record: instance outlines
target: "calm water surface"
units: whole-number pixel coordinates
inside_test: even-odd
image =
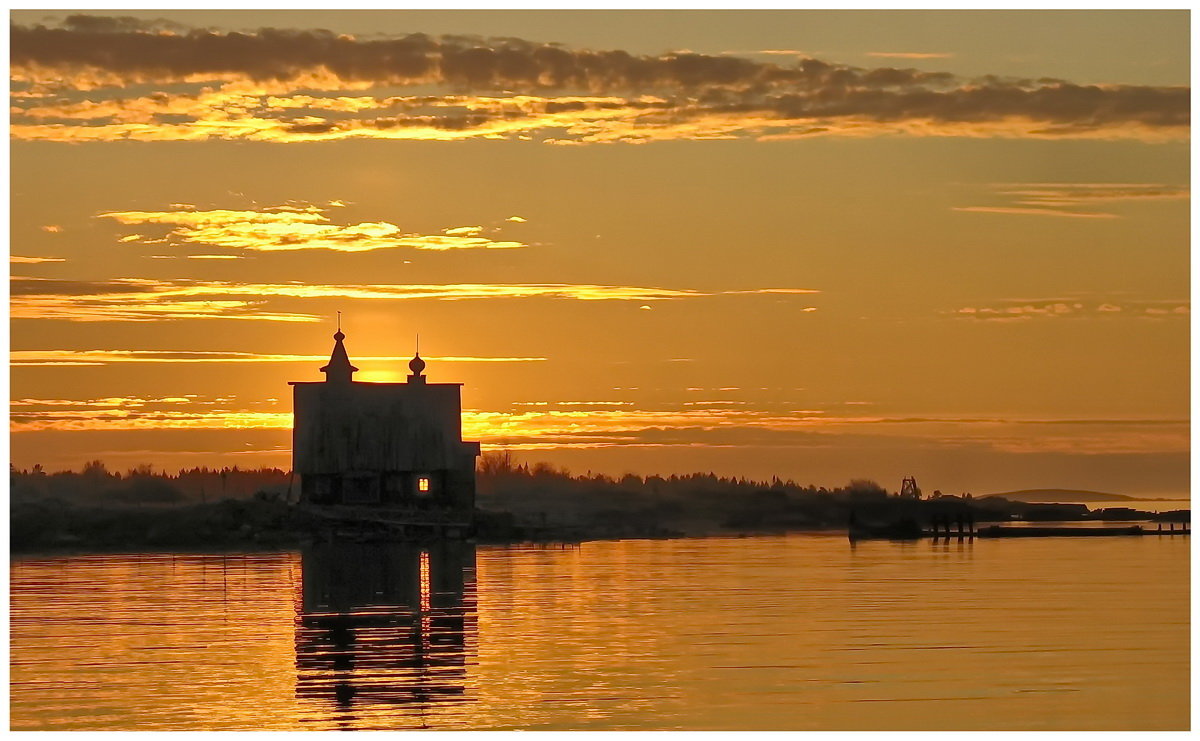
[[[115,555],[15,560],[11,568],[11,722],[13,729],[263,729],[1187,729],[1189,721],[1189,542],[1184,538],[1048,539],[898,543],[866,542],[851,548],[843,536],[799,536],[602,542],[571,548],[433,548],[322,546],[300,552],[225,556]]]

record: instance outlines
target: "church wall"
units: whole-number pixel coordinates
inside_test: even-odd
[[[350,382],[294,383],[293,469],[300,478],[301,500],[317,504],[382,505],[408,509],[470,511],[474,506],[475,484],[475,459],[479,452],[478,443],[461,441],[461,384],[381,384]],[[420,491],[419,479],[428,479],[428,491]]]

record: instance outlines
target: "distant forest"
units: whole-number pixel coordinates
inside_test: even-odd
[[[775,478],[763,481],[701,473],[645,477],[629,474],[616,478],[600,474],[575,475],[546,463],[521,464],[506,450],[482,455],[478,469],[478,506],[484,510],[509,513],[520,523],[541,524],[558,529],[627,534],[690,534],[803,530],[845,527],[852,511],[869,519],[887,520],[914,516],[918,510],[965,514],[967,508],[984,510],[989,504],[965,497],[945,496],[937,490],[926,499],[904,498],[869,479],[852,480],[842,487],[826,488]],[[997,519],[1007,519],[1009,514],[1000,512],[1008,502],[996,503]],[[977,517],[988,520],[986,512]]]
[[[612,506],[631,499],[650,499],[670,502],[679,498],[741,497],[768,500],[791,496],[850,496],[857,499],[875,499],[888,496],[887,490],[872,480],[851,480],[846,486],[830,489],[781,480],[759,481],[743,478],[719,477],[711,473],[643,477],[630,473],[618,478],[599,473],[578,475],[545,462],[521,463],[508,451],[484,452],[476,469],[479,505],[498,504],[503,511],[558,509],[550,502],[565,497],[581,503],[587,499]],[[249,469],[196,467],[171,473],[142,464],[122,472],[109,469],[101,460],[87,462],[81,471],[46,472],[40,464],[26,470],[10,468],[10,492],[14,501],[53,500],[91,506],[144,504],[151,505],[188,504],[252,498],[287,501],[299,488],[290,471],[265,467]]]
[[[884,517],[909,515],[914,505],[949,507],[969,500],[935,494],[921,502],[901,499],[872,480],[854,480],[842,487],[828,489],[774,478],[768,481],[723,477],[708,473],[645,477],[629,474],[618,478],[589,472],[580,476],[543,462],[521,463],[508,451],[491,451],[480,457],[477,472],[477,508],[500,515],[513,524],[629,534],[696,533],[736,530],[800,529],[844,526],[851,509]],[[40,467],[10,471],[12,506],[84,508],[170,507],[233,500],[294,501],[299,488],[291,473],[277,468],[192,468],[170,473],[142,465],[124,472],[110,471],[101,461],[92,461],[80,471],[46,472]]]
[[[28,470],[10,469],[10,494],[14,503],[33,501],[59,500],[64,503],[89,506],[189,504],[255,497],[285,498],[292,474],[276,468],[241,469],[237,467],[217,469],[202,467],[181,470],[174,474],[163,471],[156,472],[151,465],[139,465],[124,472],[110,471],[103,462],[96,460],[85,464],[82,471],[45,472],[39,464]]]
[[[583,539],[757,533],[844,529],[852,519],[865,524],[962,519],[977,521],[1110,519],[1129,520],[1147,516],[1125,507],[1089,512],[1084,504],[1038,504],[988,497],[890,492],[872,480],[858,480],[830,489],[781,480],[757,481],[703,473],[663,476],[574,474],[546,463],[519,463],[509,452],[493,450],[479,458],[475,534],[482,542],[575,541]],[[313,510],[289,506],[299,490],[291,473],[277,468],[191,468],[171,474],[143,465],[124,472],[111,471],[95,460],[79,471],[46,472],[38,465],[29,470],[10,470],[12,548],[25,551],[48,547],[214,547],[248,543],[270,547],[292,545],[327,528]],[[1187,521],[1191,513],[1184,511],[1154,516],[1160,520]]]

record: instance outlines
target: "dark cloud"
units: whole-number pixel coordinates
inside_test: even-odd
[[[168,28],[131,18],[72,15],[58,25],[12,26],[11,63],[17,82],[81,88],[132,83],[239,82],[303,89],[355,89],[434,84],[459,93],[547,96],[543,112],[549,115],[624,109],[630,114],[661,112],[660,120],[639,117],[637,125],[673,125],[681,121],[716,116],[764,118],[745,129],[769,127],[771,118],[790,128],[806,121],[802,134],[843,131],[839,124],[938,124],[943,135],[960,126],[1023,124],[1009,131],[990,132],[1020,136],[1077,136],[1099,131],[1166,130],[1184,136],[1190,121],[1190,88],[1119,85],[1079,85],[1056,79],[966,78],[946,73],[887,67],[866,69],[804,57],[785,64],[734,57],[681,52],[652,56],[617,50],[585,50],[515,38],[413,34],[397,37],[357,38],[328,31],[265,28],[249,32]],[[285,134],[314,135],[351,130],[362,132],[426,126],[447,131],[468,131],[529,113],[511,110],[457,111],[444,107],[436,112],[335,122],[300,120],[283,124]],[[627,96],[593,101],[548,99],[552,95]],[[616,140],[639,137],[616,134],[589,140]],[[20,129],[17,138],[39,133]]]
[[[1080,86],[1062,82],[1029,89],[1012,84],[962,87],[949,90],[826,89],[819,95],[785,95],[767,99],[762,105],[763,109],[789,117],[825,117],[868,116],[877,121],[916,119],[966,123],[1029,116],[1053,124],[1090,128],[1116,123],[1137,123],[1154,127],[1187,126],[1190,120],[1190,91],[1185,88],[1165,88]]]
[[[127,16],[97,16],[81,14],[72,14],[60,21],[63,27],[72,31],[90,33],[117,33],[170,31],[186,32],[194,29],[189,26],[162,18],[148,20]]]
[[[86,67],[143,78],[167,80],[194,75],[220,77],[236,73],[258,81],[287,80],[318,70],[327,70],[343,81],[394,84],[433,81],[471,89],[566,89],[625,91],[657,88],[690,89],[711,87],[743,89],[795,86],[810,88],[894,88],[956,84],[951,74],[892,68],[859,69],[808,58],[786,66],[723,55],[672,53],[658,56],[634,55],[622,50],[597,51],[569,49],[560,45],[519,39],[453,35],[434,37],[419,33],[393,38],[356,38],[327,31],[265,28],[249,33],[191,29],[169,34],[159,33],[160,27],[132,18],[73,15],[60,26],[12,26],[10,59],[13,66]]]
[[[12,277],[10,281],[10,296],[41,296],[45,295],[68,296],[82,296],[116,294],[132,294],[153,291],[156,284],[150,281],[143,281],[135,279],[120,279],[109,281],[83,281],[47,279],[28,277]]]

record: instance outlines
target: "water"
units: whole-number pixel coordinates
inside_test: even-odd
[[[1189,720],[1189,542],[1184,537],[861,543],[852,549],[842,536],[798,536],[586,543],[577,548],[554,548],[325,546],[298,553],[176,556],[157,554],[16,559],[11,568],[11,722],[13,729],[218,730],[249,729],[1187,729]]]

